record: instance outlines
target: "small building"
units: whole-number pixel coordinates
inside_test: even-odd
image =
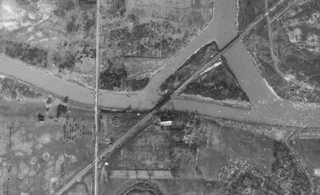
[[[45,116],[44,118],[44,114],[43,116],[40,112],[37,117],[38,117],[38,121],[40,122],[44,122]]]
[[[171,126],[172,124],[172,118],[168,116],[161,116],[160,119],[160,126]]]

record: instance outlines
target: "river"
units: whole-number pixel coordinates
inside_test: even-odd
[[[246,110],[221,106],[216,104],[179,99],[172,99],[165,107],[180,110],[187,110],[192,111],[197,110],[199,114],[203,114],[212,116],[251,122],[284,125],[317,127],[320,126],[320,122],[317,118],[320,114],[320,104],[295,103],[279,98],[267,84],[258,72],[248,52],[242,43],[238,42],[227,51],[224,55],[237,78],[241,87],[247,93],[254,110]],[[142,92],[129,94],[101,91],[100,102],[100,106],[106,108],[126,108],[130,106],[134,109],[139,109],[143,110],[152,108],[154,104],[160,97],[157,92],[162,82],[179,68],[187,58],[208,42],[216,41],[219,48],[223,47],[237,35],[235,22],[237,10],[236,4],[236,0],[215,0],[215,10],[213,22],[209,25],[205,31],[195,38],[174,57],[169,62],[166,66],[155,74],[150,81],[149,85]],[[68,96],[72,100],[86,104],[93,104],[94,100],[91,94],[91,90],[81,87],[74,83],[70,83],[52,75],[10,59],[4,57],[0,57],[0,72],[11,76],[63,97]]]

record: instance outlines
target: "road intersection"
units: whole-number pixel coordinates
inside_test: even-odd
[[[95,176],[97,176],[97,164],[102,160],[107,158],[114,153],[116,149],[120,147],[126,142],[143,131],[145,127],[149,125],[154,121],[152,117],[155,112],[159,109],[171,99],[180,94],[183,89],[193,80],[197,77],[205,70],[213,64],[231,47],[250,31],[255,27],[266,17],[270,10],[277,6],[282,1],[275,5],[271,8],[263,15],[251,24],[239,35],[238,35],[229,43],[217,54],[211,57],[210,61],[203,64],[178,87],[177,87],[175,91],[165,94],[163,98],[157,103],[153,109],[152,109],[144,116],[131,128],[122,136],[117,140],[109,147],[102,152],[99,156],[95,154],[95,159],[90,163],[80,172],[76,175],[63,186],[55,195],[60,195],[77,181],[83,177],[87,172],[91,170],[91,168],[95,167]],[[95,192],[99,191],[96,186],[97,182],[98,183],[96,179],[95,184]],[[95,89],[98,90],[98,87]]]
[[[95,105],[95,113],[98,117],[98,105],[103,108],[113,108],[124,109],[130,105],[134,108],[145,110],[151,109],[153,107],[159,109],[166,102],[170,101],[176,109],[187,108],[192,111],[197,110],[199,114],[203,114],[220,117],[249,122],[264,123],[282,125],[294,125],[302,127],[307,126],[318,126],[319,122],[314,118],[320,114],[320,105],[307,103],[296,104],[285,100],[281,100],[274,95],[253,65],[248,63],[250,59],[247,51],[239,41],[245,34],[237,36],[234,30],[229,32],[225,32],[229,25],[233,25],[235,16],[231,14],[232,18],[223,20],[231,13],[235,14],[234,7],[225,5],[234,2],[233,0],[218,0],[215,4],[216,8],[215,14],[215,18],[206,30],[193,40],[172,59],[164,68],[154,75],[146,89],[139,93],[133,94],[129,96],[110,92],[101,92],[101,98],[93,99],[90,95],[92,91],[68,82],[33,68],[19,64],[19,62],[13,62],[6,58],[2,58],[2,62],[0,65],[0,72],[17,78],[30,83],[50,92],[63,97],[67,95],[73,100],[79,102],[90,105]],[[218,45],[224,53],[241,86],[247,93],[254,109],[249,111],[233,108],[229,108],[219,105],[208,105],[208,103],[196,103],[191,101],[174,99],[174,97],[181,92],[186,83],[173,93],[160,101],[156,106],[152,103],[161,98],[156,92],[158,88],[165,79],[183,64],[184,61],[206,43],[214,40],[217,41]],[[143,124],[153,123],[151,115],[147,115],[126,133],[129,133],[118,140],[106,150],[98,154],[98,150],[95,150],[95,159],[74,177],[61,188],[56,194],[61,194],[95,166],[102,159],[107,157],[113,153],[118,147],[143,129]],[[269,12],[267,12],[255,21],[261,22]],[[191,78],[188,78],[188,82],[197,77],[195,73]],[[270,10],[275,11],[277,7],[273,6]],[[95,94],[99,93],[96,86]],[[276,15],[280,17],[283,13]],[[271,22],[276,19],[272,17]],[[248,26],[254,28],[256,25]],[[97,76],[99,71],[96,68]],[[56,82],[56,86],[51,84]],[[256,89],[262,86],[262,89]],[[282,0],[277,3],[284,2]],[[216,22],[220,20],[224,22]],[[221,51],[218,55],[222,55]],[[204,67],[211,66],[209,64]],[[251,80],[247,80],[250,76]]]

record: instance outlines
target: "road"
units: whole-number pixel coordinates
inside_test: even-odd
[[[254,109],[252,110],[244,110],[203,102],[197,102],[173,98],[164,106],[167,108],[174,108],[178,110],[196,111],[200,114],[248,122],[305,127],[316,127],[320,126],[320,122],[316,116],[320,116],[320,105],[315,103],[295,103],[279,98],[268,85],[257,70],[247,50],[241,42],[237,41],[229,49],[225,51],[224,57],[226,58],[231,69],[235,74],[241,87],[247,94]],[[145,89],[139,93],[133,93],[130,97],[125,94],[103,91],[99,101],[99,105],[105,108],[114,108],[121,109],[130,106],[135,109],[147,110],[154,107],[154,103],[161,98],[157,93],[161,83],[183,64],[186,59],[197,51],[201,47],[207,43],[215,40],[220,48],[225,47],[230,40],[237,36],[235,25],[236,11],[237,8],[234,0],[215,0],[215,8],[214,19],[207,29],[194,39],[174,57],[170,61],[165,67],[157,72],[152,78],[149,85]],[[79,86],[73,83],[67,82],[54,76],[12,60],[1,56],[0,71],[1,73],[15,77],[61,97],[69,96],[70,99],[84,104],[94,105],[95,101],[91,94],[91,90]],[[86,172],[92,168],[88,165],[82,172]]]
[[[280,71],[278,64],[278,60],[274,52],[273,38],[272,33],[271,20],[269,14],[267,14],[266,17],[267,21],[268,35],[270,46],[269,45],[270,50],[271,58],[273,62],[273,66],[275,71],[283,78],[286,76]],[[264,0],[265,2],[265,10],[268,10],[269,8],[268,3],[269,5],[269,1],[268,0]]]
[[[297,1],[295,0],[293,1],[289,4],[290,5],[286,7],[286,8],[279,12],[272,18],[270,22],[272,23],[277,20],[279,20],[280,17],[295,5],[296,5]]]
[[[95,129],[95,148],[94,146],[95,153],[95,157],[93,158],[97,159],[98,157],[99,151],[99,135],[100,137],[99,128],[99,80],[100,70],[99,72],[100,66],[100,46],[99,42],[100,38],[100,0],[97,0],[96,23],[96,49],[95,70],[95,79],[96,77],[95,84],[95,103],[94,107],[95,115],[94,113]],[[98,183],[99,177],[98,166],[98,162],[99,161],[95,160],[94,169],[94,195],[99,195],[99,181]]]
[[[82,171],[75,176],[62,187],[55,195],[60,195],[78,180],[82,178],[93,166],[103,159],[108,157],[113,154],[115,150],[123,145],[127,141],[140,133],[144,130],[146,126],[150,125],[153,121],[153,114],[164,105],[171,99],[180,94],[183,89],[195,78],[200,75],[203,71],[213,64],[230,48],[251,30],[261,22],[268,13],[269,9],[264,15],[260,17],[247,27],[241,34],[237,36],[229,43],[217,54],[212,57],[209,62],[203,64],[191,75],[187,78],[185,82],[180,85],[176,90],[170,93],[166,94],[164,98],[158,102],[154,108],[152,109],[144,116],[131,128],[122,136],[100,154],[98,158],[96,157],[93,162],[92,162],[83,169],[85,171]]]
[[[130,139],[133,138],[133,134],[138,134],[144,130],[146,126],[151,124],[153,121],[152,119],[153,111],[144,116],[143,118],[121,137],[109,147],[105,150],[96,158],[92,161],[83,169],[78,173],[71,179],[60,189],[54,194],[56,195],[60,195],[66,191],[68,189],[76,182],[89,172],[93,167],[103,159],[109,157],[119,146],[123,144]]]
[[[239,41],[226,51],[224,56],[227,60],[230,67],[236,76],[242,89],[246,92],[254,109],[245,111],[237,108],[228,108],[217,104],[213,104],[205,102],[197,102],[184,99],[173,99],[165,106],[168,108],[173,108],[177,110],[185,110],[192,111],[197,110],[199,114],[244,121],[248,122],[307,127],[315,127],[320,126],[320,122],[314,119],[314,116],[320,115],[320,104],[308,103],[295,103],[279,98],[269,86],[266,81],[262,78],[244,45]],[[133,109],[146,110],[150,110],[161,97],[157,92],[161,83],[183,64],[186,59],[204,45],[215,40],[221,49],[237,35],[235,24],[236,12],[237,7],[234,0],[215,0],[215,6],[214,19],[207,29],[195,38],[171,59],[164,68],[160,70],[152,77],[148,86],[142,91],[138,93],[118,93],[105,91],[101,92],[99,105],[103,108],[110,109],[127,109],[130,105]],[[48,73],[42,71],[1,56],[0,59],[0,72],[34,85],[48,92],[62,97],[69,96],[70,100],[90,105],[94,105],[94,98],[91,97],[92,90],[81,87],[74,83],[68,82]]]

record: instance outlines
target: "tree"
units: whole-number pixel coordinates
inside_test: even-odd
[[[59,104],[57,107],[57,118],[58,118],[63,115],[66,114],[67,108],[65,105]]]
[[[64,99],[64,102],[67,103],[68,103],[68,99],[69,99],[67,95]]]
[[[52,102],[52,97],[49,96],[46,103],[49,104],[53,103]]]

